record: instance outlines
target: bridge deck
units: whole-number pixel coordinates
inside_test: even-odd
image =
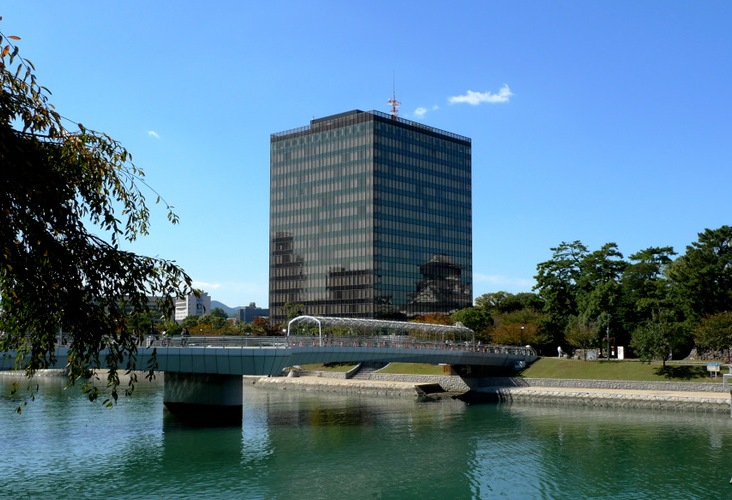
[[[477,343],[444,343],[412,341],[407,338],[381,337],[341,337],[329,338],[309,337],[180,337],[172,339],[150,340],[146,346],[138,348],[135,369],[144,370],[153,363],[156,370],[189,373],[233,375],[279,375],[285,367],[312,363],[400,362],[511,367],[519,363],[532,363],[537,357],[532,349],[527,347],[484,345]],[[65,367],[68,349],[60,347],[57,352],[57,368]],[[4,355],[0,360],[0,370],[12,369],[12,358]]]

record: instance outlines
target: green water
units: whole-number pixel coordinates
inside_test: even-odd
[[[452,400],[424,403],[407,400],[262,390],[245,383],[245,408],[241,427],[200,427],[182,423],[162,409],[162,383],[141,383],[134,395],[110,410],[88,402],[72,390],[63,390],[63,380],[55,378],[40,379],[41,393],[19,416],[13,412],[19,400],[7,397],[11,379],[0,374],[0,464],[2,468],[0,498],[436,498],[732,498],[732,454],[732,419],[725,415],[578,408],[564,405],[468,405]]]

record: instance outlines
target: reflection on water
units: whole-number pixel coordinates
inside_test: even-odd
[[[663,498],[700,498],[712,491],[729,493],[729,478],[732,468],[725,466],[724,448],[732,445],[732,435],[729,417],[708,413],[661,412],[557,406],[507,406],[507,414],[521,422],[521,431],[537,444],[541,462],[535,466],[535,485],[551,485],[550,496],[565,490],[557,486],[557,477],[572,484],[585,484],[583,490],[590,496],[609,496],[615,498],[636,498],[644,492]]]
[[[18,416],[13,411],[18,401],[7,398],[9,377],[0,375],[0,420],[4,480],[0,485],[0,497],[118,498],[139,497],[191,498],[336,498],[707,498],[728,495],[732,471],[723,452],[731,446],[732,432],[730,417],[720,415],[537,405],[469,405],[453,400],[424,403],[403,399],[390,399],[261,389],[245,384],[242,427],[203,427],[180,421],[162,409],[162,382],[140,382],[134,395],[110,410],[86,401],[75,389],[64,389],[63,378],[39,379],[41,394]]]

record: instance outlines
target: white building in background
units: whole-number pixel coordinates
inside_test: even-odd
[[[175,321],[180,322],[189,316],[201,316],[211,312],[211,298],[206,292],[201,292],[199,297],[192,293],[185,298],[176,300],[175,313]]]

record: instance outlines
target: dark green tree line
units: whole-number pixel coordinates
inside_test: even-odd
[[[475,331],[479,339],[494,343],[531,344],[540,348],[544,354],[554,355],[558,346],[586,349],[629,346],[632,354],[643,360],[666,360],[672,354],[686,356],[694,345],[702,349],[716,351],[732,351],[732,337],[726,325],[732,309],[732,226],[723,226],[715,230],[707,229],[698,235],[699,239],[686,247],[685,253],[677,258],[672,246],[652,247],[636,252],[625,259],[615,243],[608,243],[593,252],[579,241],[563,242],[552,249],[552,258],[537,265],[535,293],[512,294],[504,291],[485,294],[475,299],[475,306],[455,312],[451,318],[453,322],[459,321]]]
[[[626,261],[614,243],[609,243],[592,253],[581,242],[563,243],[553,249],[552,259],[538,264],[535,289],[547,315],[547,337],[557,343],[567,342],[575,347],[607,347],[606,341],[616,345],[630,345],[637,355],[644,359],[666,359],[671,352],[686,353],[693,345],[694,333],[702,320],[732,310],[732,227],[724,226],[715,230],[707,229],[699,235],[699,240],[687,246],[685,253],[674,260],[675,251],[670,247],[652,247],[635,253]]]

